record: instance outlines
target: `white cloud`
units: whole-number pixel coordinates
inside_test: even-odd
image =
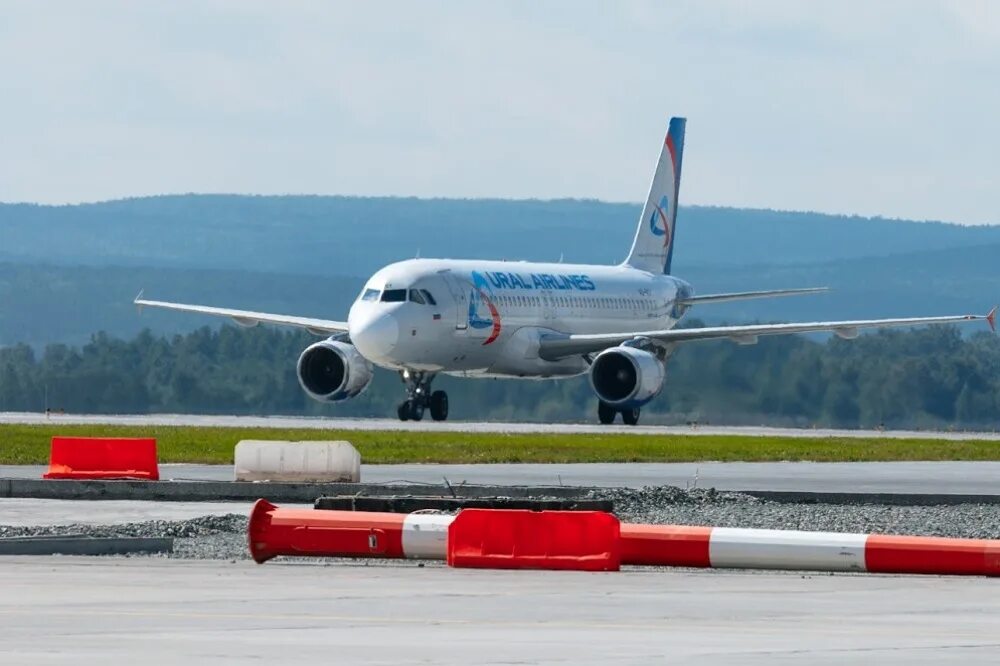
[[[245,1],[150,3],[13,3],[1,6],[0,59],[18,66],[0,69],[0,121],[5,129],[0,166],[0,200],[59,202],[185,191],[355,193],[433,196],[582,197],[639,201],[667,118],[672,112],[689,115],[683,201],[705,204],[739,205],[1000,223],[995,119],[1000,116],[1000,20],[991,2],[734,2],[354,3]]]

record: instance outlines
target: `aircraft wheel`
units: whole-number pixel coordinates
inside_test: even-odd
[[[640,408],[634,408],[632,409],[628,409],[622,410],[622,414],[623,420],[625,424],[634,426],[638,424],[640,413]]]
[[[606,425],[611,424],[614,422],[616,415],[616,410],[612,407],[603,401],[599,400],[598,405],[598,418],[600,423]]]
[[[447,392],[439,390],[433,392],[430,397],[430,410],[431,416],[434,421],[443,421],[447,419],[449,411],[449,405]]]
[[[409,401],[405,401],[398,406],[397,411],[397,415],[400,421],[408,421],[410,414],[410,405]]]
[[[422,420],[424,413],[424,406],[416,401],[409,401],[409,411],[408,415],[411,420],[416,421]]]

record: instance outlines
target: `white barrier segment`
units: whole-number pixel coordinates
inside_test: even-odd
[[[310,441],[296,442],[272,440],[243,440],[237,444],[234,454],[234,476],[237,481],[324,482],[360,482],[360,453],[347,441]]]
[[[447,559],[447,548],[448,528],[454,519],[454,515],[413,513],[406,516],[403,522],[402,533],[402,549],[405,557],[411,559]]]
[[[712,568],[799,569],[829,571],[865,571],[865,547],[868,534],[861,534],[730,528],[714,527],[711,533],[709,548],[709,557]]]

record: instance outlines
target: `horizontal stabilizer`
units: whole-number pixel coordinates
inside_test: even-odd
[[[777,290],[739,292],[692,296],[680,300],[679,304],[689,305],[757,299],[788,296],[821,293],[829,290],[829,287],[815,287],[813,288],[804,288]]]

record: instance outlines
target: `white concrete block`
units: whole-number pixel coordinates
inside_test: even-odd
[[[299,442],[268,440],[242,440],[235,447],[235,481],[324,482],[360,482],[360,454],[348,441],[307,441]]]

